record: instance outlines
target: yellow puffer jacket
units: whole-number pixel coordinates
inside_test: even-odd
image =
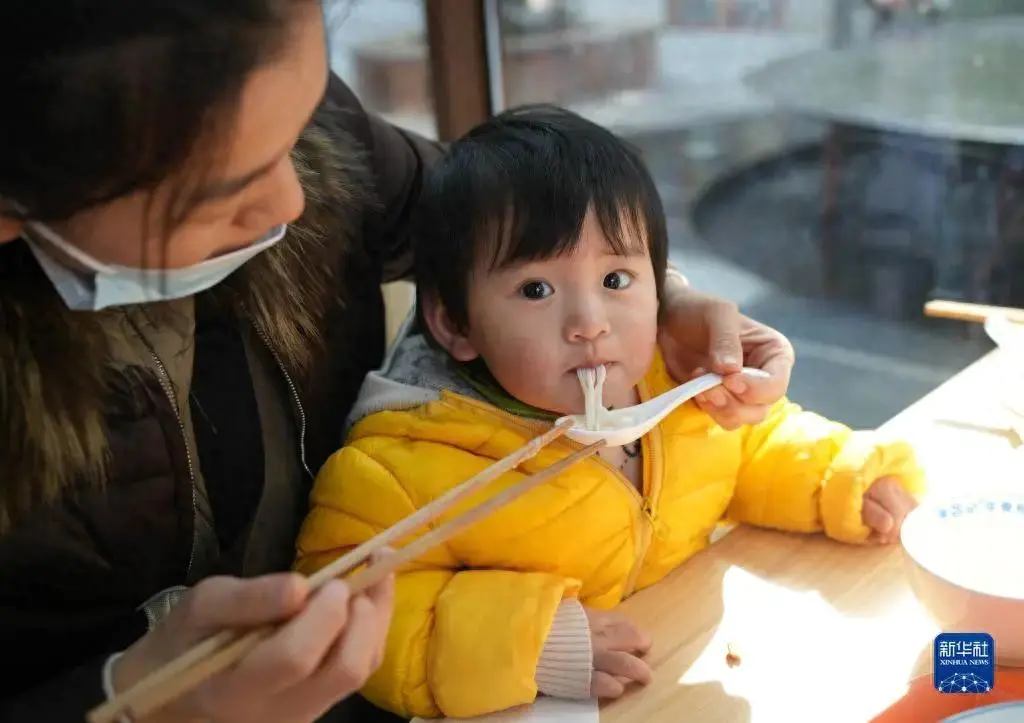
[[[865,541],[869,531],[861,522],[862,493],[877,477],[895,475],[916,495],[924,484],[910,448],[904,443],[884,443],[783,401],[759,425],[726,432],[691,402],[679,408],[642,439],[643,494],[614,468],[593,456],[507,506],[399,573],[396,606],[382,667],[362,692],[373,702],[402,715],[470,717],[530,702],[537,693],[534,673],[555,612],[562,601],[575,596],[587,606],[610,609],[633,592],[653,584],[707,545],[709,535],[722,519],[793,531],[824,532],[834,539],[854,543]],[[297,568],[310,574],[516,449],[549,425],[514,416],[467,395],[432,391],[442,385],[422,381],[415,384],[397,382],[383,373],[363,387],[378,383],[378,400],[364,405],[365,416],[354,426],[346,446],[328,461],[318,475],[312,497],[313,508],[300,534]],[[567,440],[556,442],[486,491],[488,496],[561,459],[577,447]],[[638,388],[643,400],[675,386],[659,358]],[[452,516],[482,501],[478,496],[451,512]]]

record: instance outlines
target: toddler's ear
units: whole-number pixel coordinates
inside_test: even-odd
[[[453,323],[443,303],[435,296],[431,295],[421,299],[422,311],[422,317],[433,339],[448,352],[451,357],[457,361],[464,362],[471,361],[479,356],[466,335]]]

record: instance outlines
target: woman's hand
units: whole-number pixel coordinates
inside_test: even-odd
[[[675,274],[669,274],[665,291],[665,315],[658,339],[669,371],[677,381],[687,380],[706,371],[722,374],[725,378],[722,385],[697,397],[696,403],[725,429],[762,422],[771,406],[786,394],[795,358],[793,347],[783,334],[741,314],[733,303],[698,292],[684,285]],[[754,379],[738,373],[743,365],[760,369],[770,375],[765,379]]]
[[[114,666],[113,682],[116,692],[123,692],[206,637],[226,629],[244,629],[271,623],[284,623],[280,629],[232,667],[137,723],[172,723],[201,720],[223,723],[308,723],[316,720],[337,702],[359,689],[381,662],[393,601],[393,581],[389,579],[363,594],[351,596],[344,581],[333,581],[311,594],[304,577],[284,574],[246,580],[224,577],[207,579],[188,592],[160,625],[129,648]]]
[[[22,230],[23,222],[0,215],[0,244],[18,238]]]

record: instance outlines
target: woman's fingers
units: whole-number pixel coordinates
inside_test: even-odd
[[[394,604],[395,588],[395,580],[394,575],[389,575],[385,579],[370,587],[364,593],[374,605],[375,611],[375,621],[381,631],[376,642],[375,658],[373,666],[374,670],[380,665],[383,659],[387,640],[387,631],[389,627]],[[374,553],[371,558],[371,564],[379,564],[395,552],[389,548],[385,548]]]
[[[313,594],[305,608],[225,675],[211,681],[204,693],[204,710],[224,712],[225,717],[238,716],[257,710],[262,719],[281,721],[307,721],[317,719],[339,701],[360,689],[380,664],[393,602],[393,580],[388,578],[365,592],[351,597],[347,584],[340,581],[329,582]]]
[[[381,662],[394,596],[394,581],[390,577],[359,595],[351,597],[348,585],[335,579],[311,594],[305,577],[285,574],[246,580],[225,577],[208,579],[185,595],[161,626],[127,651],[117,668],[118,688],[124,688],[204,637],[227,629],[244,630],[272,624],[281,626],[233,667],[217,675],[173,705],[176,713],[191,719],[301,721],[315,720],[342,698],[358,690]]]
[[[378,610],[386,611],[387,615],[390,616],[390,612],[393,606],[394,594],[394,575],[389,575],[385,579],[366,590],[365,595],[370,598]],[[374,565],[381,563],[395,553],[389,549],[384,549],[373,554],[371,558],[371,564]]]
[[[15,239],[21,234],[24,224],[18,220],[4,216],[0,216],[0,243]]]
[[[382,627],[375,603],[366,595],[357,595],[350,600],[347,625],[324,658],[318,670],[307,680],[286,690],[273,700],[274,712],[283,720],[316,720],[339,701],[361,688],[377,666],[379,640],[386,632],[386,626]]]
[[[741,323],[743,318],[734,303],[723,300],[715,299],[705,303],[705,321],[708,331],[708,353],[713,370],[721,374],[725,374],[739,371],[744,357],[741,339]]]
[[[724,377],[722,385],[702,393],[694,399],[698,407],[715,419],[716,423],[724,429],[731,430],[747,425],[758,424],[766,418],[771,406],[777,398],[779,378],[760,379],[741,374],[733,374]],[[697,368],[691,378],[695,378],[707,372],[704,368]],[[773,400],[766,404],[759,402],[763,399]],[[786,392],[784,383],[781,392]]]
[[[287,619],[300,611],[309,594],[308,585],[301,575],[286,573],[250,579],[227,577],[212,577],[200,583],[184,597],[172,612],[173,622],[184,628],[178,635],[191,636],[197,639],[209,631],[219,631],[225,628],[251,627]]]
[[[769,405],[747,404],[730,393],[724,391],[719,387],[705,394],[710,396],[702,396],[696,399],[697,405],[716,421],[718,425],[727,430],[734,430],[746,425],[758,424],[766,418],[770,409]]]
[[[220,577],[209,578],[187,592],[159,625],[126,650],[113,670],[114,688],[120,691],[128,689],[208,636],[228,630],[245,630],[268,624],[279,624],[300,613],[308,598],[308,585],[302,576],[291,574],[280,574],[251,579]],[[244,676],[240,679],[233,670],[215,676],[192,694],[174,702],[170,707],[192,713],[215,701],[230,701],[230,691],[247,696],[253,695]],[[243,681],[236,685],[231,680]]]
[[[250,696],[259,690],[259,695],[268,697],[298,685],[317,672],[348,623],[350,598],[347,585],[339,581],[331,581],[318,590],[310,599],[305,609],[243,659],[225,679],[220,693],[227,698],[234,696]]]
[[[319,675],[330,692],[338,693],[353,692],[361,688],[374,669],[379,647],[379,641],[383,632],[374,602],[368,596],[360,595],[351,602],[349,624]]]
[[[375,609],[375,619],[379,632],[377,640],[373,668],[379,667],[384,657],[387,640],[387,634],[390,624],[394,605],[395,583],[393,576],[389,576],[384,580],[367,590],[367,597],[373,602]]]

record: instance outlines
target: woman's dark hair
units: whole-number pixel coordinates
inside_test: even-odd
[[[429,171],[417,210],[415,255],[417,288],[420,299],[440,299],[453,323],[462,328],[468,323],[467,291],[470,274],[481,265],[494,270],[517,262],[549,258],[571,251],[578,245],[586,215],[592,209],[610,245],[618,253],[625,253],[636,240],[644,241],[652,261],[660,300],[667,265],[668,243],[665,217],[658,191],[638,151],[606,129],[570,111],[547,105],[531,105],[508,110],[481,124],[453,144],[447,154]]]
[[[0,3],[0,25],[7,39],[0,46],[2,110],[0,114],[0,213],[21,217],[12,201],[25,208],[25,215],[45,221],[63,220],[90,207],[136,191],[150,190],[168,179],[180,180],[165,222],[172,223],[189,211],[188,186],[206,169],[186,167],[204,149],[214,149],[231,121],[247,76],[281,49],[295,8],[312,0],[10,0]]]

